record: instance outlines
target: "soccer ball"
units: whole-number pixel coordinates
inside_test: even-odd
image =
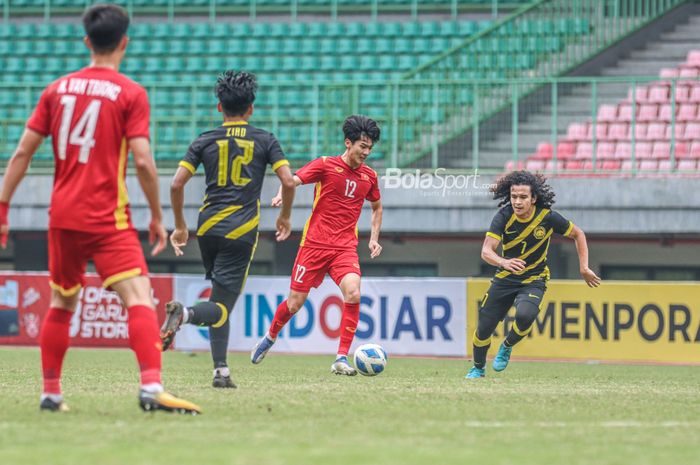
[[[384,371],[387,363],[387,355],[385,350],[380,345],[369,343],[359,346],[354,353],[354,363],[356,368],[362,375],[369,376],[374,376]]]

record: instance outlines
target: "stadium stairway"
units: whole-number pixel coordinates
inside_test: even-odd
[[[657,40],[639,41],[628,56],[619,58],[614,64],[603,68],[598,75],[612,77],[659,76],[663,68],[673,69],[683,63],[691,50],[700,48],[700,11],[695,7],[692,15],[684,17],[684,22],[679,22],[669,31],[661,34]],[[572,124],[585,122],[591,120],[591,100],[592,90],[590,84],[582,85],[561,85],[557,106],[557,134],[559,139],[564,139]],[[552,104],[543,104],[526,112],[527,117],[519,122],[518,154],[521,159],[530,154],[536,153],[538,144],[551,141]],[[490,141],[485,143],[480,155],[492,163],[504,166],[512,157],[512,134],[508,129],[494,135]],[[605,104],[616,104],[626,99],[630,90],[630,82],[615,82],[597,86],[596,92],[599,107]],[[636,36],[643,37],[643,33]]]

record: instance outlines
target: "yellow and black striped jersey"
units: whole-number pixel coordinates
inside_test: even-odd
[[[271,165],[275,171],[288,163],[278,141],[273,134],[253,126],[243,121],[225,123],[221,126],[201,134],[190,146],[180,165],[194,174],[200,164],[204,165],[206,184],[206,194],[199,214],[197,236],[219,236],[255,244],[260,216],[260,195],[267,164]]]
[[[486,235],[501,241],[502,251],[502,256],[509,259],[516,258],[524,260],[526,264],[525,270],[515,274],[499,267],[495,275],[495,279],[508,281],[514,283],[525,284],[540,280],[548,280],[550,275],[546,260],[552,233],[568,236],[575,225],[560,214],[552,210],[536,206],[530,218],[522,220],[515,215],[512,206],[508,205],[501,208],[495,216]]]

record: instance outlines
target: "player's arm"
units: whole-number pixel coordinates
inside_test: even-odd
[[[271,206],[276,207],[280,207],[283,203],[282,204],[283,198],[283,193],[284,183],[282,183],[279,188],[278,192],[271,202]],[[298,186],[303,184],[302,180],[296,175],[292,175],[292,179],[295,187],[299,187]],[[289,170],[291,176],[291,171],[287,166],[287,170]],[[279,178],[279,173],[278,176]]]
[[[572,230],[566,236],[574,240],[579,261],[580,273],[582,277],[589,287],[596,287],[600,285],[601,279],[588,267],[588,250],[586,237],[584,232],[577,226],[572,224]]]
[[[133,156],[138,179],[145,196],[151,212],[151,220],[149,226],[149,242],[152,246],[155,243],[150,255],[157,255],[165,249],[167,242],[167,234],[162,223],[163,215],[159,195],[159,182],[155,163],[151,153],[150,144],[149,140],[145,137],[137,137],[129,139],[129,146]]]
[[[498,254],[497,249],[501,239],[496,235],[492,233],[488,233],[486,236],[482,246],[481,257],[483,260],[493,266],[501,268],[514,273],[522,271],[526,265],[525,261],[517,258],[507,259]]]
[[[382,247],[378,242],[381,228],[383,212],[383,208],[380,200],[378,200],[370,203],[372,209],[371,222],[371,232],[370,239],[368,244],[372,259],[380,255],[382,251]]]
[[[175,228],[170,237],[170,242],[174,250],[176,256],[180,256],[184,254],[182,248],[188,243],[189,233],[184,214],[184,189],[186,184],[193,176],[192,172],[181,165],[177,170],[171,182],[170,191],[171,207],[173,211]]]
[[[4,249],[6,247],[9,231],[8,212],[10,202],[17,187],[25,175],[31,162],[32,158],[44,140],[44,136],[33,130],[29,129],[25,129],[16,149],[6,168],[2,184],[2,189],[0,195],[0,246]]]
[[[287,239],[291,232],[291,223],[290,219],[293,201],[297,184],[296,180],[298,177],[292,175],[291,171],[288,165],[282,165],[275,172],[281,183],[278,195],[280,198],[279,205],[281,205],[281,209],[276,222],[276,241],[283,241]]]

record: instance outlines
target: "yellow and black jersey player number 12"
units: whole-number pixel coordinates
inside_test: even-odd
[[[253,160],[254,148],[254,141],[237,138],[233,138],[238,148],[242,149],[243,153],[234,157],[231,166],[231,172],[230,179],[233,185],[241,187],[246,186],[252,179],[243,177],[241,173],[243,165],[247,165]],[[219,156],[217,186],[224,186],[227,184],[228,176],[229,147],[230,139],[221,139],[216,141],[219,148]]]

